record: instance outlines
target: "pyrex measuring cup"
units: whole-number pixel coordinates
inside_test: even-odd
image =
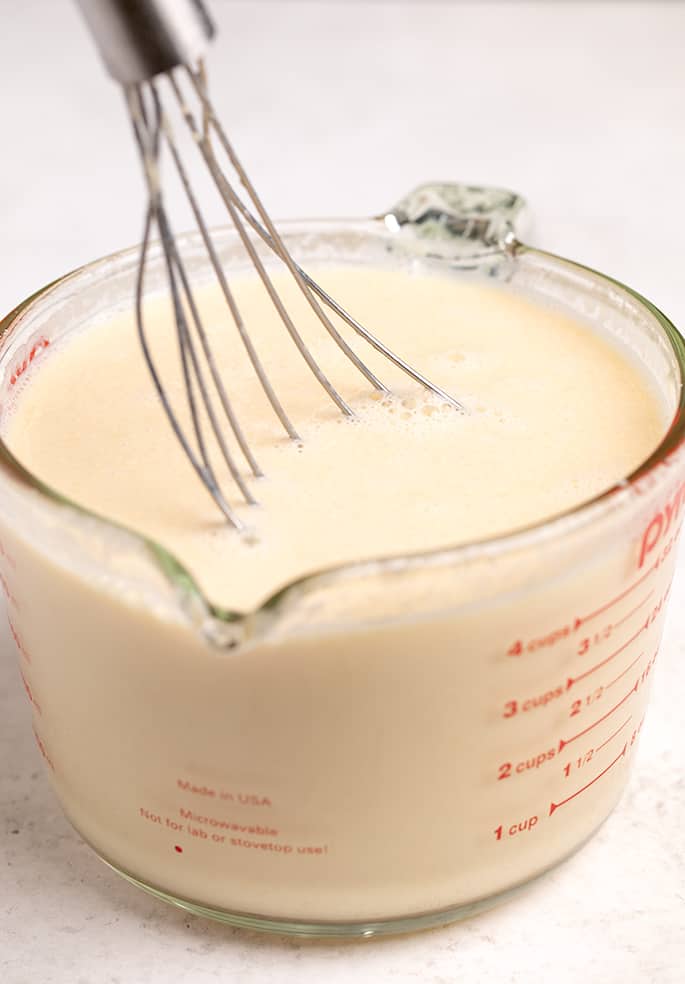
[[[684,343],[668,320],[635,292],[595,272],[520,244],[513,230],[522,202],[510,193],[443,185],[420,190],[387,215],[367,221],[293,223],[282,228],[291,251],[305,265],[323,261],[435,268],[453,277],[485,277],[578,316],[622,345],[641,361],[672,422],[659,448],[635,473],[593,501],[545,523],[495,539],[420,555],[382,558],[308,575],[246,614],[218,608],[206,601],[190,573],[163,547],[80,509],[27,473],[3,444],[0,448],[0,570],[37,741],[64,809],[79,832],[110,865],[138,885],[173,903],[238,924],[303,934],[368,935],[435,924],[480,910],[558,863],[579,847],[605,819],[624,788],[644,717],[685,501]],[[31,297],[3,322],[0,352],[1,421],[60,339],[131,304],[137,253],[128,250],[80,269]],[[226,230],[215,239],[228,269],[240,263],[234,235]],[[196,276],[209,275],[197,236],[182,241]],[[157,255],[147,286],[160,290],[164,275]]]

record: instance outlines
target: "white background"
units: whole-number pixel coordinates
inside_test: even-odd
[[[535,242],[608,272],[647,294],[679,324],[685,326],[685,59],[685,5],[678,3],[480,2],[213,2],[221,36],[209,62],[215,103],[258,188],[276,216],[375,214],[424,179],[460,179],[511,186],[528,196],[536,219]],[[63,819],[39,760],[7,635],[0,639],[0,976],[4,984],[137,984],[372,981],[378,984],[501,982],[680,984],[685,964],[684,738],[685,570],[681,562],[635,774],[620,807],[586,850],[516,901],[470,922],[404,939],[338,946],[259,937],[186,916],[143,895],[101,866]],[[136,240],[141,226],[142,186],[120,95],[106,78],[69,0],[0,0],[0,310],[7,311],[26,294],[70,268]]]

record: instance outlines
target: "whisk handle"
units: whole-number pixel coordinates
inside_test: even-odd
[[[121,84],[139,83],[182,64],[192,64],[204,54],[208,43],[215,34],[215,28],[202,0],[76,0],[110,73]]]

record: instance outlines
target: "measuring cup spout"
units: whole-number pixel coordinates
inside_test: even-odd
[[[419,186],[404,197],[387,212],[378,217],[395,237],[395,248],[404,246],[422,255],[445,259],[480,259],[485,255],[511,252],[521,241],[521,236],[530,226],[528,206],[524,198],[517,193],[506,189],[453,183],[428,183]]]

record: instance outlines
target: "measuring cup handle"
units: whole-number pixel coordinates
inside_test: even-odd
[[[515,192],[506,189],[453,183],[430,183],[421,185],[404,197],[389,211],[379,216],[390,232],[405,235],[409,232],[416,240],[427,240],[435,245],[433,252],[445,255],[465,257],[493,251],[511,250],[520,240],[521,232],[528,229],[528,210],[526,200]]]

